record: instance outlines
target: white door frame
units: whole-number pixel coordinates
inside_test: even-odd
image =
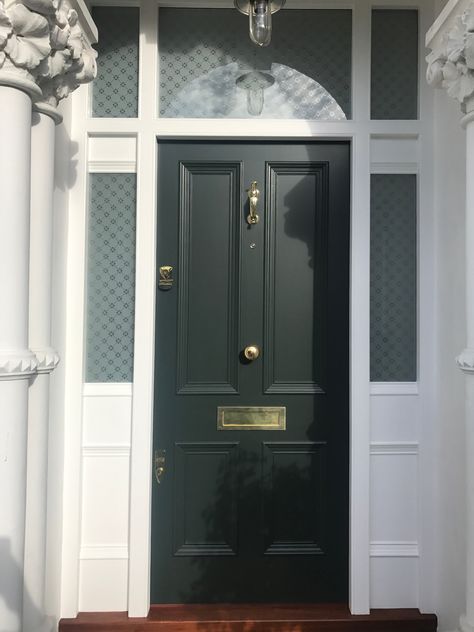
[[[294,0],[294,8],[350,8],[353,12],[352,103],[353,117],[350,121],[333,122],[254,120],[157,119],[158,71],[157,23],[159,6],[233,6],[232,0],[141,0],[140,37],[139,117],[135,119],[101,119],[88,117],[89,90],[83,87],[73,95],[74,111],[71,138],[79,143],[78,180],[71,192],[74,207],[86,217],[87,150],[89,138],[103,136],[135,137],[137,144],[137,208],[135,334],[130,479],[128,601],[129,616],[146,617],[150,604],[152,446],[153,434],[155,293],[157,139],[180,139],[349,140],[352,148],[350,334],[350,533],[349,604],[352,614],[366,614],[370,608],[370,340],[370,174],[378,168],[371,163],[371,141],[375,138],[395,141],[408,138],[417,141],[430,133],[431,95],[420,78],[420,103],[421,121],[370,121],[370,36],[372,7],[417,7],[420,11],[420,29],[426,31],[432,20],[432,11],[427,9],[427,0],[405,0],[399,3],[392,0],[324,0]],[[64,486],[63,530],[68,538],[62,549],[63,565],[62,610],[65,617],[77,612],[81,490],[80,437],[83,379],[76,359],[83,356],[83,317],[84,295],[70,300],[75,307],[68,312],[66,353],[75,360],[66,376],[66,421],[65,461],[68,465]],[[415,163],[397,157],[397,149],[387,149],[386,158],[378,159],[383,172],[410,172],[425,164],[420,186],[425,207],[420,205],[420,218],[429,212],[432,156],[429,143],[425,143]],[[68,281],[69,294],[85,284],[85,219],[78,219],[79,225],[71,224]],[[140,0],[99,0],[96,4],[140,6]],[[420,292],[420,321],[425,308],[429,318],[432,308],[421,295],[430,291],[426,284]],[[420,279],[424,274],[421,262],[432,246],[420,242]],[[420,368],[432,366],[430,354],[420,354]],[[420,348],[432,333],[426,330],[420,337]],[[421,69],[424,52],[421,36],[419,61]]]

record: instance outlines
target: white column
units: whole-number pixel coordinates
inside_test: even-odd
[[[466,509],[467,525],[466,562],[467,567],[466,588],[466,614],[461,617],[460,625],[462,632],[474,632],[474,462],[473,458],[474,452],[474,111],[467,114],[463,120],[466,131],[466,254],[466,305],[467,327],[467,344],[466,348],[457,359],[458,366],[466,375],[466,497],[467,505]]]
[[[466,225],[465,229],[466,249],[465,267],[466,271],[466,314],[467,320],[466,347],[457,359],[458,366],[466,375],[465,393],[466,447],[466,571],[466,613],[460,617],[460,628],[462,632],[474,632],[474,2],[470,0],[450,0],[427,35],[426,44],[432,51],[427,58],[428,63],[427,80],[432,86],[444,88],[452,98],[458,101],[465,115],[462,123],[466,130]]]
[[[52,258],[55,126],[62,119],[54,108],[45,104],[34,107],[31,135],[31,205],[29,323],[29,344],[38,361],[37,375],[32,381],[29,392],[29,402],[27,452],[27,491],[24,578],[25,593],[28,597],[23,604],[23,632],[36,632],[40,630],[52,630],[52,622],[48,622],[44,613],[46,542],[48,437],[50,372],[56,367],[59,358],[55,350],[51,348]]]
[[[15,87],[0,84],[0,286],[2,294],[0,313],[0,628],[3,632],[21,632],[26,488],[26,443],[29,379],[36,369],[36,358],[28,349],[28,311],[30,171],[31,125],[31,98],[26,92]]]

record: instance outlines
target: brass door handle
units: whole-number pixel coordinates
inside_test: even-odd
[[[259,216],[257,213],[257,209],[260,193],[256,180],[251,183],[250,189],[247,190],[249,201],[250,213],[247,218],[248,225],[256,225],[259,221]]]
[[[165,472],[165,464],[166,452],[163,450],[158,450],[155,452],[154,467],[154,471],[156,480],[158,484],[161,484],[162,478]]]
[[[247,346],[244,350],[244,355],[247,360],[251,361],[255,361],[260,355],[260,349],[255,345],[250,345],[252,346]]]

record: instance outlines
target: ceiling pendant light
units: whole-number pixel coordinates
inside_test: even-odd
[[[272,30],[272,14],[280,10],[284,5],[286,0],[234,0],[235,7],[242,13],[249,15],[249,30],[251,40],[256,44],[262,47],[268,46],[271,42]]]

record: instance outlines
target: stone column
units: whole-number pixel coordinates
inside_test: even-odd
[[[2,296],[0,311],[0,631],[5,632],[31,632],[42,627],[43,611],[47,452],[48,401],[49,387],[47,376],[57,362],[57,356],[50,346],[52,211],[54,175],[54,106],[81,83],[91,80],[95,75],[95,53],[91,48],[73,0],[0,0],[0,285]],[[30,287],[30,217],[31,193],[34,213],[31,228],[31,292]],[[32,102],[37,102],[38,120],[32,131]],[[89,16],[82,13],[89,31],[92,23]],[[25,520],[28,525],[25,563]],[[83,11],[85,4],[78,3],[79,11]],[[27,437],[29,433],[28,462],[27,461]],[[33,163],[33,188],[30,180]],[[28,504],[27,498],[27,467],[28,471]]]
[[[29,344],[37,359],[37,374],[32,381],[29,391],[28,433],[27,448],[27,499],[25,546],[24,583],[28,595],[23,604],[23,632],[35,632],[47,626],[44,611],[46,544],[47,483],[49,400],[50,374],[57,365],[59,358],[57,352],[51,347],[52,255],[55,124],[61,122],[59,114],[52,108],[36,105],[33,112],[31,167],[30,279],[29,308]]]
[[[26,444],[29,380],[36,370],[37,360],[28,347],[29,244],[30,230],[30,176],[32,99],[38,98],[42,94],[36,83],[35,71],[50,52],[48,23],[45,17],[32,12],[24,5],[6,6],[0,1],[0,189],[1,193],[0,216],[0,286],[2,293],[2,304],[0,310],[0,573],[0,628],[6,632],[19,632],[22,628],[23,574],[26,497]]]
[[[466,392],[465,403],[466,425],[466,509],[467,523],[466,562],[467,566],[466,587],[466,612],[460,619],[460,628],[462,632],[474,632],[474,437],[474,2],[470,0],[452,0],[447,5],[427,35],[426,44],[432,51],[428,58],[427,82],[436,87],[444,88],[450,96],[458,101],[463,113],[462,124],[466,131],[466,262],[466,313],[467,321],[466,346],[457,359],[457,365],[466,375]]]

